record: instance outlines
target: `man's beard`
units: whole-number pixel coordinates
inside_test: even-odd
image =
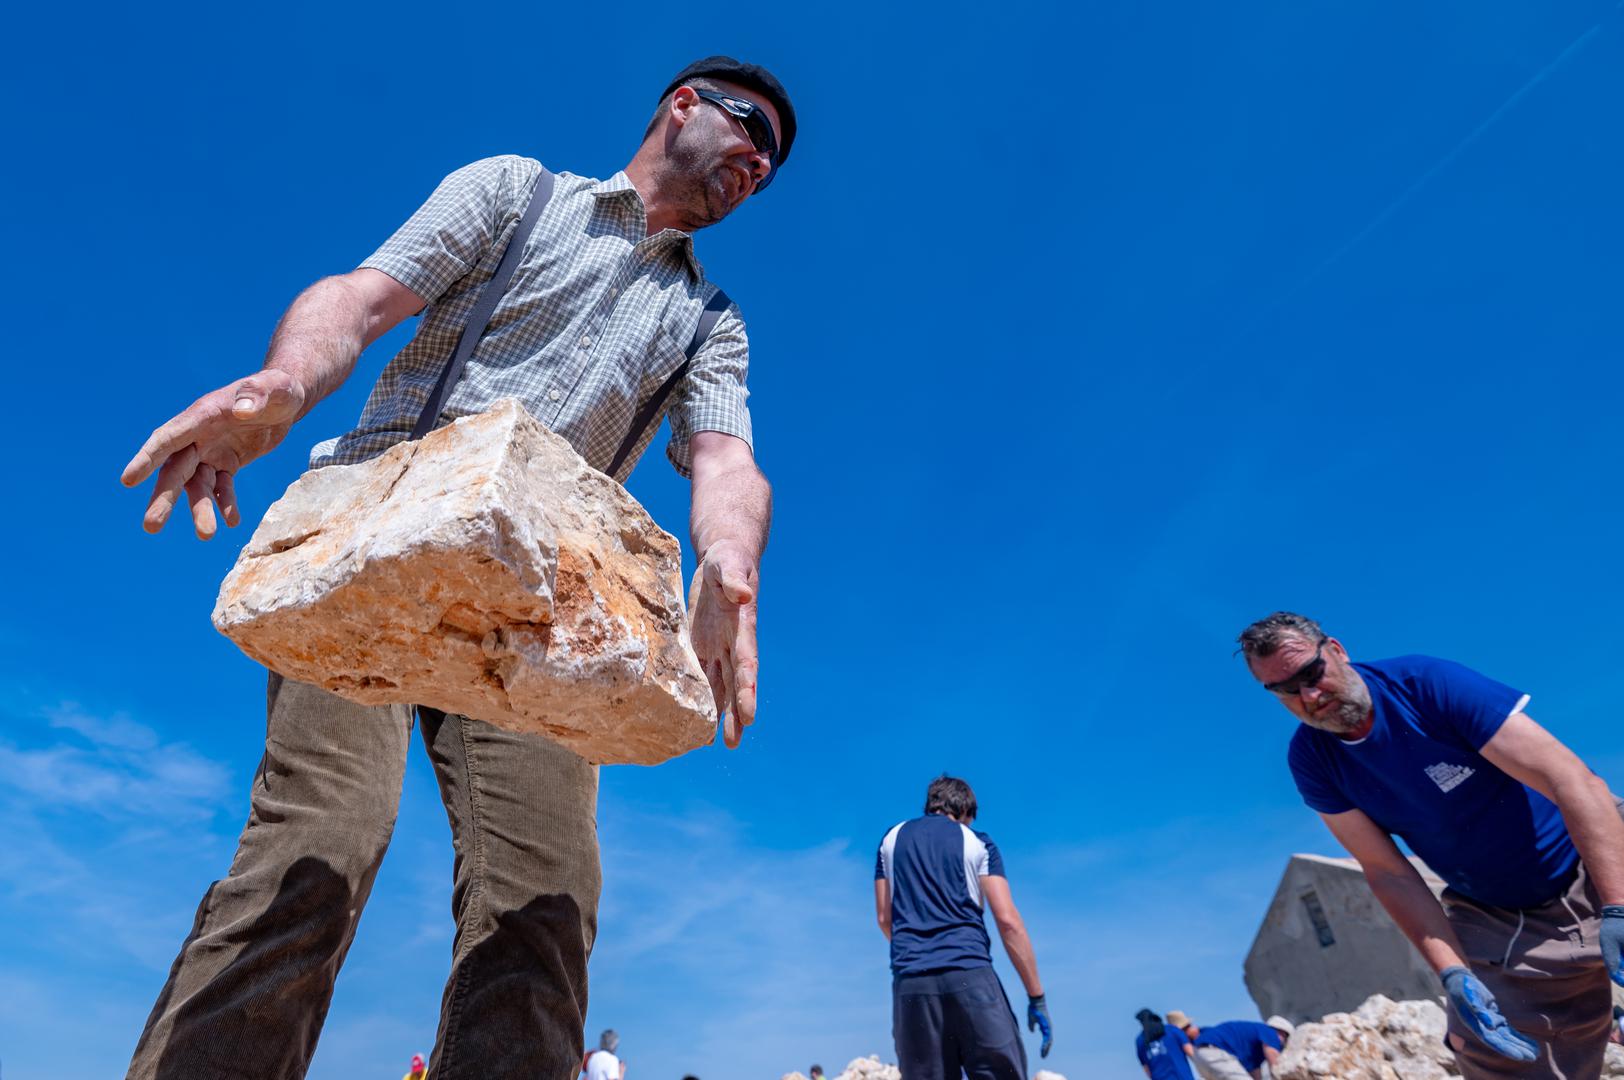
[[[1361,692],[1363,688],[1352,688],[1350,697],[1338,697],[1333,706],[1326,711],[1314,714],[1309,723],[1315,727],[1339,735],[1351,733],[1362,727],[1370,716],[1371,702],[1367,692]]]
[[[693,231],[720,222],[732,209],[725,167],[718,145],[696,132],[694,137],[686,141],[679,137],[672,146],[668,159],[670,186],[674,200],[681,208],[682,221],[686,231]]]

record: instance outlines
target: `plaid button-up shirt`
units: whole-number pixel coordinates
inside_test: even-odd
[[[623,172],[603,181],[558,172],[552,197],[536,223],[511,281],[442,412],[440,423],[483,411],[500,398],[516,397],[547,427],[566,438],[591,466],[607,471],[639,408],[682,363],[705,305],[717,290],[706,280],[687,233],[669,229],[648,237],[643,202]],[[414,216],[362,265],[390,275],[429,303],[414,339],[390,361],[380,376],[353,431],[315,446],[311,466],[361,462],[408,438],[483,286],[494,273],[542,167],[532,159],[509,155],[477,161],[448,175]],[[672,434],[666,453],[681,475],[690,475],[692,434],[718,430],[751,442],[746,383],[749,344],[737,306],[729,305],[666,403]],[[615,479],[624,481],[660,425],[651,420]]]

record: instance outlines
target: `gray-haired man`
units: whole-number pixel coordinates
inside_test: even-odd
[[[1530,696],[1450,661],[1421,656],[1357,662],[1310,618],[1282,611],[1248,626],[1238,639],[1253,676],[1302,722],[1292,738],[1288,760],[1298,789],[1361,866],[1374,894],[1442,980],[1450,1002],[1450,1040],[1468,1080],[1501,1077],[1577,1078],[1599,1076],[1605,1051],[1611,995],[1607,979],[1624,984],[1624,819],[1624,806],[1576,755],[1524,713]],[[1440,904],[1393,838],[1403,839],[1449,886]]]
[[[441,424],[514,396],[594,465],[624,480],[658,425],[659,408],[617,464],[632,421],[679,370],[706,305],[718,294],[693,255],[691,232],[720,220],[769,184],[790,151],[796,120],[784,87],[762,67],[710,56],[671,81],[627,169],[603,181],[560,172],[479,345],[435,420]],[[265,758],[253,785],[250,819],[228,876],[210,887],[139,1042],[129,1075],[145,1079],[237,1075],[248,1061],[257,1077],[304,1076],[342,963],[393,827],[413,719],[411,705],[366,708],[272,674]],[[453,901],[458,927],[430,1074],[437,1078],[573,1077],[581,1060],[588,955],[595,935],[599,884],[595,768],[549,742],[423,708],[422,733],[442,790],[456,849]],[[383,370],[355,430],[315,447],[313,466],[363,461],[408,438],[485,282],[490,280],[544,172],[538,161],[509,155],[455,170],[397,233],[356,271],[317,282],[298,297],[278,325],[263,370],[209,393],[153,433],[123,473],[130,486],[158,473],[144,524],[157,532],[185,493],[198,537],[213,536],[216,504],[230,526],[239,521],[233,475],[280,443],[293,425],[349,375],[362,349],[405,318],[428,309],[415,337]],[[737,309],[727,308],[667,400],[673,436],[667,456],[692,482],[692,536],[700,566],[692,603],[692,642],[707,671],[731,746],[756,712],[756,579],[770,519],[770,490],[754,461],[745,387],[749,344]]]

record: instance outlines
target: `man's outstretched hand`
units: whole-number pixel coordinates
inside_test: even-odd
[[[739,746],[743,728],[753,722],[756,708],[758,669],[756,634],[758,571],[755,559],[737,541],[719,540],[706,552],[693,579],[690,592],[691,641],[712,688],[718,714],[724,717],[724,740],[729,749]]]
[[[229,527],[241,521],[234,489],[234,475],[246,464],[270,451],[283,439],[305,406],[305,391],[287,372],[267,369],[213,391],[154,431],[122,473],[122,483],[133,488],[157,471],[157,479],[142,523],[147,532],[159,533],[184,492],[188,500],[196,536],[206,541],[216,533],[215,504]]]

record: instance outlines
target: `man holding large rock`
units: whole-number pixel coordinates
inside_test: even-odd
[[[736,308],[720,304],[693,253],[691,232],[717,222],[773,180],[795,137],[795,114],[783,86],[765,69],[721,56],[695,62],[668,85],[631,163],[607,181],[547,172],[533,159],[490,158],[454,171],[395,235],[356,271],[313,284],[279,323],[263,370],[206,395],[155,432],[123,473],[128,486],[158,474],[144,524],[156,533],[185,494],[199,538],[215,533],[215,504],[229,526],[239,521],[233,474],[280,443],[291,427],[350,374],[362,349],[402,320],[427,309],[415,338],[383,370],[355,431],[315,447],[313,467],[364,462],[411,438],[422,413],[433,428],[514,397],[594,467],[624,481],[668,408],[671,463],[692,481],[691,534],[700,565],[691,602],[692,640],[733,747],[756,712],[756,580],[770,520],[770,487],[754,464],[746,399],[747,335]],[[265,758],[253,784],[251,814],[229,875],[209,889],[136,1049],[131,1078],[235,1076],[251,1060],[256,1076],[302,1077],[308,1065],[338,972],[392,831],[414,715],[411,704],[365,706],[272,673]],[[456,852],[453,900],[458,929],[430,1073],[438,1079],[574,1076],[579,1065],[600,879],[595,823],[596,767],[553,742],[424,707],[419,713],[452,828]],[[468,324],[521,223],[528,234],[488,323]],[[487,329],[443,400],[435,390],[460,337]]]
[[[1440,977],[1450,1002],[1450,1041],[1465,1077],[1589,1078],[1602,1072],[1611,1000],[1608,977],[1624,986],[1624,807],[1578,757],[1524,713],[1529,696],[1453,662],[1420,656],[1357,663],[1311,619],[1282,611],[1250,625],[1238,639],[1251,672],[1302,724],[1292,738],[1288,760],[1301,795],[1361,865],[1375,896]],[[1440,903],[1394,841],[1400,839],[1449,885]]]

